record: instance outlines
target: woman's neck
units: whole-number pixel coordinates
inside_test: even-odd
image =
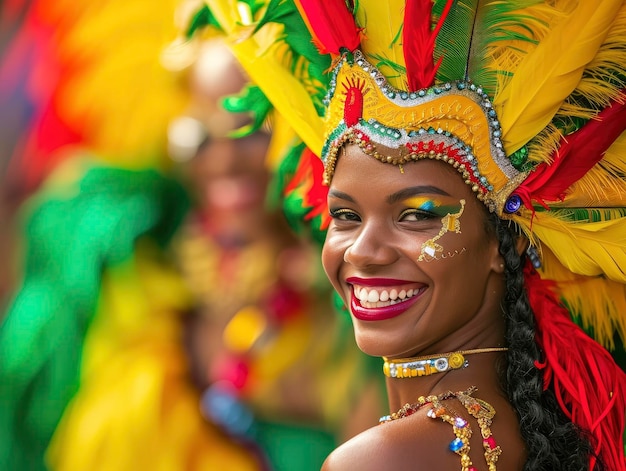
[[[436,373],[426,376],[406,378],[386,378],[386,382],[390,411],[394,412],[407,403],[414,403],[419,396],[435,395],[450,391],[466,390],[471,386],[477,387],[479,391],[501,391],[500,371],[504,368],[504,362],[505,352],[486,352],[466,355],[467,366],[460,369],[455,369],[441,373]]]

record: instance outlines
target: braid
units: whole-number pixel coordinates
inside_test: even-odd
[[[521,434],[527,446],[527,460],[523,471],[558,470],[588,470],[592,452],[590,444],[581,432],[561,410],[551,389],[543,390],[543,380],[541,372],[535,365],[535,361],[540,359],[540,351],[535,339],[534,316],[530,306],[524,285],[523,269],[524,257],[518,254],[516,244],[517,235],[515,225],[493,217],[500,248],[500,252],[505,262],[506,293],[503,301],[506,320],[506,340],[509,350],[507,354],[506,389],[509,399],[519,416]]]

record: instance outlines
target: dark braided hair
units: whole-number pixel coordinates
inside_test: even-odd
[[[500,252],[505,262],[506,293],[503,302],[506,323],[507,365],[503,379],[509,400],[518,413],[521,434],[527,446],[527,460],[523,471],[575,471],[589,469],[590,459],[593,453],[588,437],[563,413],[551,389],[543,390],[543,380],[541,372],[535,365],[535,361],[541,359],[541,352],[535,340],[534,315],[530,306],[524,284],[523,267],[525,256],[520,256],[517,250],[516,241],[519,236],[515,224],[490,215],[489,220],[500,243]],[[599,462],[593,470],[604,469]]]

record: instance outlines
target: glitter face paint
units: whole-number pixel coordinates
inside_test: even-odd
[[[465,248],[444,253],[444,247],[435,242],[448,232],[461,233],[460,226],[460,217],[463,213],[466,202],[463,198],[459,203],[446,201],[442,199],[429,197],[417,196],[406,200],[405,204],[422,211],[436,215],[441,217],[442,228],[436,236],[424,242],[421,247],[421,251],[417,260],[418,262],[435,260],[449,258],[464,252]]]

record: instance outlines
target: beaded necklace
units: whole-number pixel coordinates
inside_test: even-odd
[[[490,428],[496,410],[485,401],[475,398],[472,395],[476,388],[472,387],[465,391],[454,392],[450,391],[439,395],[420,396],[414,404],[406,404],[397,412],[380,418],[380,424],[412,415],[424,406],[431,406],[426,415],[433,419],[440,419],[453,427],[455,438],[449,443],[449,449],[461,457],[461,471],[478,471],[473,465],[469,455],[470,449],[469,440],[472,434],[472,430],[467,420],[445,407],[441,402],[455,397],[478,422],[483,441],[484,455],[489,471],[496,471],[496,464],[502,451],[492,435]]]
[[[385,376],[393,378],[407,378],[425,376],[429,375],[467,367],[468,362],[465,358],[466,355],[485,353],[502,352],[509,350],[505,347],[494,347],[490,348],[484,348],[421,356],[412,358],[390,359],[384,357],[383,371]]]

